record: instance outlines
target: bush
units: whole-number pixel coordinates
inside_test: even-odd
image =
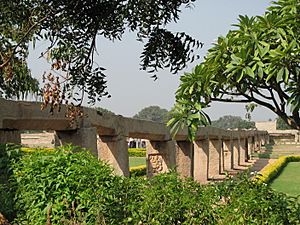
[[[20,161],[13,166],[14,172],[12,177],[15,181],[14,187],[16,191],[15,200],[15,208],[18,212],[17,217],[14,222],[18,224],[73,224],[77,223],[90,224],[115,224],[123,220],[123,216],[122,207],[118,207],[120,194],[119,188],[123,178],[112,175],[112,169],[107,165],[99,161],[87,151],[82,151],[76,152],[73,147],[68,146],[54,151],[38,151],[31,154],[24,155]]]
[[[295,199],[274,191],[264,184],[249,179],[247,175],[217,183],[204,186],[188,179],[183,180],[177,174],[172,172],[158,175],[150,179],[139,177],[130,178],[114,176],[110,167],[104,163],[99,161],[88,152],[74,147],[68,146],[52,151],[36,151],[26,154],[15,147],[5,146],[4,152],[0,147],[0,155],[1,169],[6,172],[6,177],[2,176],[0,185],[2,192],[0,198],[0,209],[11,221],[14,216],[13,224],[83,224],[91,225],[100,224],[147,224],[151,225],[166,224],[282,224],[300,224],[300,203]],[[291,157],[287,160],[294,160],[298,157]]]
[[[140,165],[142,166],[131,167],[130,170],[130,176],[133,177],[142,176],[146,176],[147,174],[147,169],[145,165]]]
[[[249,179],[248,175],[240,175],[242,176],[235,180],[230,179],[224,182],[215,185],[215,189],[218,193],[220,200],[218,206],[218,224],[261,224],[300,224],[300,210],[299,205],[294,198],[289,198],[284,194],[275,192],[265,184],[259,183]]]
[[[268,183],[277,177],[285,166],[286,166],[288,162],[299,162],[300,160],[300,156],[281,156],[274,162],[268,165],[260,171],[256,178],[258,182],[264,183]]]
[[[216,198],[214,198],[214,192],[210,192],[208,188],[190,180],[183,181],[174,173],[167,173],[165,174],[161,174],[149,179],[135,178],[139,180],[139,193],[137,193],[132,204],[131,218],[128,218],[131,224],[149,224],[153,225],[166,224],[214,224],[215,222],[213,215],[214,210],[213,205]]]
[[[129,157],[146,157],[146,149],[142,148],[130,148],[128,149]]]
[[[15,189],[14,191],[12,180],[11,182],[10,177],[12,174],[12,164],[17,162],[23,154],[22,153],[19,146],[10,144],[4,145],[6,144],[1,144],[0,147],[0,213],[2,213],[7,219],[11,220],[15,217],[16,213],[14,206],[14,201]]]

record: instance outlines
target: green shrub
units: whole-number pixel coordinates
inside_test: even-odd
[[[295,199],[274,191],[264,184],[252,180],[246,175],[233,179],[229,179],[222,182],[203,186],[189,179],[183,180],[174,172],[157,175],[149,180],[143,177],[134,177],[130,178],[114,176],[110,167],[104,163],[99,161],[88,152],[69,146],[53,151],[34,151],[26,154],[15,147],[6,146],[2,150],[0,145],[0,168],[7,173],[4,179],[0,180],[0,191],[3,195],[0,199],[0,211],[5,212],[5,216],[9,215],[11,220],[15,216],[12,224],[75,224],[79,225],[112,224],[128,224],[132,225],[141,224],[149,225],[168,224],[187,224],[191,225],[210,224],[300,224],[300,202]],[[291,157],[287,159],[296,161],[297,157]]]
[[[275,192],[270,188],[267,185],[250,180],[248,176],[243,175],[235,180],[231,179],[215,185],[215,189],[220,197],[220,201],[218,205],[218,224],[261,224],[300,224],[300,212],[299,203],[293,198],[289,198],[284,194]]]
[[[130,176],[133,177],[142,176],[146,176],[147,172],[147,169],[145,165],[140,165],[142,166],[131,167],[130,170]]]
[[[213,204],[215,200],[213,191],[209,194],[205,187],[193,181],[183,181],[174,173],[169,173],[165,174],[161,174],[149,179],[135,178],[139,180],[139,193],[135,196],[134,200],[131,204],[131,216],[128,220],[128,224],[173,224],[214,224],[215,221],[213,217]]]
[[[129,157],[146,157],[146,149],[142,148],[130,148],[128,149]]]
[[[1,144],[0,147],[0,211],[7,219],[11,220],[15,217],[16,213],[16,211],[14,207],[14,199],[15,191],[13,187],[13,182],[9,179],[12,174],[12,164],[18,161],[21,156],[23,155],[20,150],[20,146],[15,145],[11,144]]]
[[[38,151],[26,155],[17,163],[13,165],[14,173],[12,177],[15,181],[15,188],[16,192],[15,199],[15,208],[18,212],[17,217],[14,222],[18,224],[46,224],[46,222],[53,224],[100,224],[104,223],[109,224],[115,224],[123,220],[122,207],[118,207],[121,192],[119,188],[123,178],[112,175],[112,169],[101,161],[100,162],[87,151],[74,152],[72,147],[68,146],[54,151]]]
[[[257,181],[263,183],[268,183],[278,176],[279,174],[282,170],[287,164],[289,162],[296,162],[300,161],[300,156],[281,156],[274,162],[268,165],[260,171],[260,172],[256,177]]]

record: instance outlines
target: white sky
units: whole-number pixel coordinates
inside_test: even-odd
[[[202,56],[199,61],[194,63],[177,75],[173,75],[167,71],[162,71],[157,74],[159,79],[154,82],[146,72],[139,70],[139,58],[143,45],[135,40],[135,34],[127,32],[122,41],[115,42],[111,42],[102,38],[98,38],[97,49],[100,55],[95,57],[95,61],[100,65],[105,68],[108,82],[108,90],[112,97],[108,99],[105,98],[95,105],[111,110],[117,114],[125,116],[132,116],[145,107],[152,105],[157,105],[168,110],[173,106],[175,98],[175,92],[179,84],[179,79],[180,75],[191,70],[193,66],[200,62],[213,41],[220,35],[224,35],[232,28],[231,24],[237,23],[238,15],[246,15],[250,16],[263,14],[266,9],[270,4],[270,0],[197,0],[193,9],[183,9],[179,22],[176,24],[171,24],[168,28],[174,31],[183,31],[204,43],[204,48],[199,50],[199,54]],[[246,112],[244,105],[239,104],[215,103],[209,109],[205,110],[211,117],[212,121],[224,115],[235,115],[244,117]],[[35,77],[40,77],[44,70],[48,70],[49,66],[42,59],[38,60],[38,57],[45,47],[46,43],[38,43],[36,49],[30,56],[29,62],[32,72]],[[261,121],[276,117],[272,112],[259,106],[252,115],[252,120]]]

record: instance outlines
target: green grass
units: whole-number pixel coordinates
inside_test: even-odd
[[[129,157],[129,166],[132,167],[143,165],[146,165],[146,158],[144,157]]]
[[[289,195],[294,196],[300,195],[300,173],[299,175],[300,167],[300,162],[289,162],[287,165],[280,174],[270,185],[274,190],[278,191],[283,192]]]

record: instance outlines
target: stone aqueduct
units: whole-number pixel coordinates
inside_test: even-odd
[[[129,176],[128,137],[137,138],[141,138],[149,140],[146,147],[147,167],[147,172],[148,176],[167,171],[171,168],[175,168],[178,173],[185,177],[192,177],[201,183],[205,183],[211,179],[217,179],[222,177],[225,171],[229,172],[238,169],[244,168],[249,164],[250,154],[270,140],[267,131],[231,131],[208,127],[200,129],[194,142],[188,142],[187,131],[181,131],[172,139],[170,133],[164,124],[105,114],[100,113],[93,109],[87,108],[83,109],[85,116],[76,125],[70,126],[69,120],[64,116],[65,108],[63,107],[61,112],[51,115],[46,111],[40,111],[40,103],[26,102],[20,102],[5,100],[0,98],[0,143],[6,143],[10,142],[17,143],[21,142],[20,133],[21,130],[55,130],[60,144],[70,143],[87,148],[96,156],[100,159],[108,161],[114,169],[116,174]]]

